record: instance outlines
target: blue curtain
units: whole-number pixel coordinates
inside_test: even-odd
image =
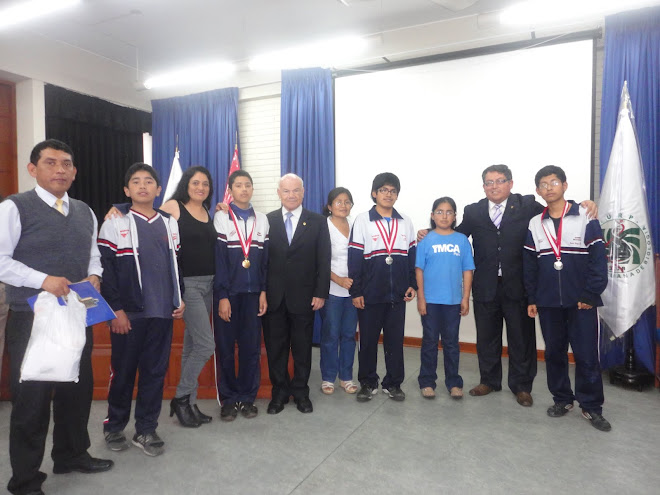
[[[334,187],[335,177],[334,127],[334,96],[331,69],[311,68],[310,69],[282,70],[281,121],[281,174],[294,173],[303,179],[305,191],[303,206],[312,211],[321,212],[326,201],[328,192]],[[320,312],[316,312],[313,341],[317,345],[320,341],[320,329],[321,325]]]
[[[648,207],[655,252],[660,248],[660,37],[660,7],[644,9],[608,16],[605,22],[605,51],[601,115],[600,154],[600,177],[605,177],[616,128],[620,96],[624,81],[627,81],[635,118],[646,182]],[[644,313],[634,330],[634,347],[638,361],[651,371],[654,369],[654,349],[655,307]],[[624,347],[620,341],[600,357],[603,368],[623,363]]]
[[[238,135],[238,88],[233,87],[185,96],[152,101],[153,165],[161,176],[163,191],[166,189],[178,137],[178,143],[182,171],[197,164],[206,167],[211,173],[214,183],[214,192],[212,204],[222,200],[227,177]]]
[[[334,96],[331,70],[318,68],[282,71],[281,122],[281,174],[295,173],[303,179],[305,188],[304,207],[315,212],[321,212],[329,191],[334,188],[335,174],[334,131]]]

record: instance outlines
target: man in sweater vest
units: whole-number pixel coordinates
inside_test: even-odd
[[[7,487],[13,495],[42,494],[41,486],[47,475],[39,470],[44,454],[52,401],[54,422],[52,456],[54,463],[53,472],[57,474],[75,471],[89,473],[108,471],[113,465],[113,461],[93,458],[86,450],[91,446],[87,426],[91,405],[93,386],[91,359],[92,329],[87,327],[87,341],[81,357],[78,383],[60,383],[36,381],[19,382],[21,365],[30,336],[34,316],[27,302],[28,298],[44,290],[59,297],[69,293],[68,283],[88,280],[99,290],[102,271],[99,252],[96,245],[97,221],[89,207],[83,202],[71,198],[66,194],[76,176],[72,150],[64,143],[52,139],[37,144],[32,151],[28,171],[38,184],[35,189],[11,196],[0,205],[0,281],[7,284],[7,297],[11,311],[7,327],[7,343],[11,363],[10,374],[12,405],[10,428],[10,459],[13,473]]]

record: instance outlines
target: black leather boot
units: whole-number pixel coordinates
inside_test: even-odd
[[[172,417],[175,413],[179,421],[182,426],[194,428],[198,427],[202,424],[196,417],[189,402],[189,395],[181,397],[172,399],[170,406],[170,417]]]
[[[196,403],[195,405],[192,405],[192,410],[194,415],[198,421],[202,424],[209,423],[214,419],[210,416],[206,415],[200,411]]]

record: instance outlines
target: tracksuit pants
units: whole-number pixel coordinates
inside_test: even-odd
[[[229,297],[231,308],[231,317],[229,322],[222,320],[217,313],[217,308],[214,312],[214,322],[216,349],[216,384],[219,398],[222,404],[231,404],[241,402],[255,402],[260,383],[261,329],[261,319],[258,315],[259,309],[259,293],[241,293]],[[236,373],[235,356],[235,347],[238,343],[238,374]],[[219,300],[215,297],[214,308],[218,307]]]
[[[574,308],[540,308],[538,310],[541,327],[546,346],[545,355],[548,387],[553,396],[555,403],[572,403],[576,398],[582,410],[601,413],[604,399],[602,378],[598,354],[598,318],[596,308],[587,310]],[[568,347],[570,343],[575,360],[575,395],[571,387],[568,363]]]
[[[390,303],[365,304],[365,308],[358,311],[359,331],[360,337],[358,358],[359,362],[358,379],[361,385],[368,385],[374,389],[378,387],[379,377],[377,370],[378,340],[382,329],[386,369],[386,374],[382,381],[382,387],[387,389],[391,387],[400,386],[404,379],[403,343],[405,320],[405,301]]]
[[[139,370],[138,385],[135,412],[135,430],[138,435],[151,433],[156,430],[161,409],[163,396],[164,379],[168,368],[172,337],[173,320],[162,318],[141,318],[131,320],[132,329],[126,334],[111,333],[111,374],[108,398],[108,415],[104,422],[104,432],[122,432],[130,419],[132,397],[136,374]]]

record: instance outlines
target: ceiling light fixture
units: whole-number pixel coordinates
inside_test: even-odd
[[[367,48],[367,40],[357,36],[348,36],[340,38],[318,42],[302,46],[256,56],[249,61],[248,65],[251,70],[274,70],[310,67],[332,67],[352,61]]]
[[[499,17],[502,24],[534,26],[538,25],[569,21],[586,21],[604,15],[645,6],[656,2],[636,0],[628,0],[624,3],[620,0],[530,0],[502,10]]]
[[[5,8],[0,11],[0,29],[1,29],[28,21],[75,5],[81,3],[81,0],[32,0],[22,2]]]
[[[224,62],[217,62],[217,63],[195,66],[148,78],[144,83],[144,87],[148,89],[185,84],[192,84],[218,80],[226,78],[235,72],[236,68],[233,64]]]

